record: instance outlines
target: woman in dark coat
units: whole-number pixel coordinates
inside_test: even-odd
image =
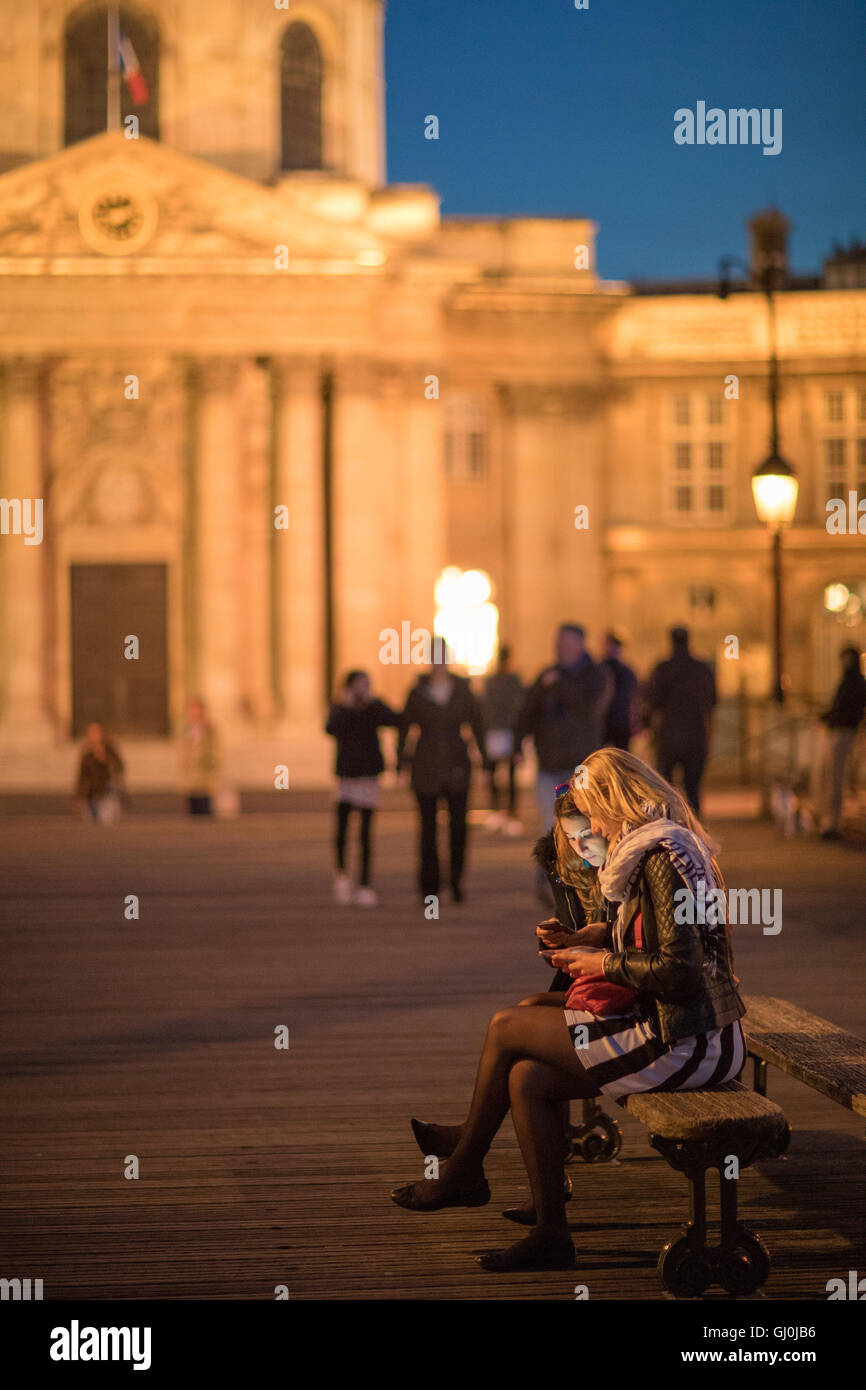
[[[423,901],[440,893],[440,868],[437,841],[437,812],[440,799],[445,799],[449,813],[449,877],[453,901],[463,901],[463,878],[467,832],[466,822],[471,770],[469,748],[463,733],[464,725],[470,728],[482,765],[487,769],[481,711],[467,679],[449,672],[444,644],[428,674],[422,675],[410,693],[403,713],[397,751],[398,770],[411,763],[411,786],[419,805],[420,831],[418,887]],[[415,747],[407,751],[410,732],[416,733]]]
[[[119,813],[123,792],[124,764],[115,746],[108,737],[104,725],[92,722],[88,727],[85,742],[82,749],[76,786],[76,797],[78,805],[96,821],[111,822]]]
[[[358,889],[354,901],[364,907],[375,907],[378,899],[371,885],[372,855],[372,819],[379,802],[379,777],[385,766],[377,731],[382,727],[399,727],[400,718],[386,703],[372,694],[368,674],[361,670],[352,670],[346,677],[341,697],[331,706],[325,731],[336,739],[337,747],[336,759],[337,791],[335,844],[336,868],[334,887],[335,901],[346,906],[353,901],[352,883],[347,870],[347,844],[349,823],[353,809],[357,809],[360,820],[360,872]]]

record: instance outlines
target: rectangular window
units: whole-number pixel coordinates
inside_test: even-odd
[[[829,439],[824,441],[825,447],[825,501],[834,498],[844,498],[847,490],[845,439]]]
[[[486,429],[486,414],[483,403],[471,396],[455,395],[449,397],[444,407],[444,466],[446,475],[458,482],[477,482],[484,479],[487,466]]]
[[[690,394],[671,395],[672,406],[667,449],[668,518],[674,522],[717,527],[728,520],[731,506],[729,470],[730,452],[727,433],[730,417],[725,416],[722,393],[704,390]]]
[[[689,598],[689,604],[691,609],[713,611],[715,607],[716,595],[716,590],[712,586],[690,585],[688,590]]]
[[[832,422],[840,422],[844,419],[843,410],[843,393],[840,391],[825,391],[824,395],[825,401],[825,413],[827,421]]]
[[[484,473],[484,436],[479,432],[473,432],[468,435],[468,473],[474,478],[481,478]]]

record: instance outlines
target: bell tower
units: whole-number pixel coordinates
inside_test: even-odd
[[[246,177],[269,182],[309,175],[353,180],[375,189],[385,180],[383,41],[385,0],[279,0],[254,5],[241,0],[126,0],[113,7],[98,0],[59,0],[50,6],[22,6],[19,0],[0,0],[3,42],[0,52],[0,172],[42,158],[109,128],[110,10],[115,9],[124,47],[125,73],[121,80],[120,118],[139,133]]]

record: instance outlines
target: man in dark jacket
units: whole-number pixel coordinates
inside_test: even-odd
[[[602,664],[613,680],[613,694],[606,718],[604,744],[628,750],[632,733],[633,706],[637,689],[637,678],[634,671],[622,660],[623,644],[621,639],[616,633],[610,632],[605,637],[605,653]]]
[[[516,764],[514,738],[515,725],[525,698],[525,689],[519,675],[510,669],[510,649],[505,645],[500,648],[497,670],[486,679],[481,703],[485,734],[485,751],[489,761],[489,785],[492,810],[487,822],[490,829],[502,829],[508,834],[519,834],[522,827],[516,816]],[[506,764],[508,784],[508,812],[500,814],[497,776],[500,763]]]
[[[658,770],[666,780],[671,781],[677,766],[682,767],[685,794],[696,814],[700,815],[700,785],[708,754],[711,714],[717,700],[714,676],[709,665],[693,657],[689,650],[689,631],[682,626],[671,629],[672,656],[656,666],[650,677],[647,702],[653,716]]]
[[[821,717],[828,730],[828,753],[825,766],[825,787],[824,800],[827,823],[822,833],[822,839],[838,840],[843,801],[846,769],[866,707],[866,680],[860,670],[860,654],[857,648],[849,647],[840,652],[843,674],[830,707]]]
[[[515,745],[518,751],[524,738],[531,736],[534,740],[538,764],[536,791],[538,809],[543,830],[551,824],[555,786],[569,780],[587,755],[603,745],[606,713],[613,693],[613,681],[604,668],[593,661],[586,649],[584,629],[576,624],[563,624],[556,633],[556,663],[542,671],[531,688],[518,718],[515,734]],[[539,879],[539,885],[546,897],[548,886]]]
[[[397,751],[398,769],[411,765],[411,787],[418,802],[420,831],[418,885],[423,903],[440,892],[440,868],[437,839],[437,810],[440,797],[447,802],[449,817],[449,874],[453,901],[464,901],[463,882],[467,834],[467,810],[471,772],[469,748],[463,734],[464,726],[470,729],[484,770],[488,769],[480,707],[473,694],[468,679],[452,674],[448,669],[449,652],[441,642],[429,673],[421,676],[411,690],[402,715]],[[416,737],[410,751],[410,732]]]

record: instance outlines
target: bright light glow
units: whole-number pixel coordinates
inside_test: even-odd
[[[774,530],[790,523],[795,513],[798,493],[798,483],[795,476],[783,474],[759,474],[752,476],[752,488],[755,505],[759,519]]]
[[[824,608],[831,613],[841,613],[846,609],[850,596],[849,590],[844,584],[834,583],[827,586],[824,591]]]
[[[355,257],[356,263],[362,266],[379,266],[385,263],[387,257],[383,252],[374,250],[360,251]]]
[[[434,634],[443,638],[449,646],[455,663],[463,667],[472,675],[483,674],[488,669],[497,648],[499,612],[496,605],[487,601],[492,593],[491,580],[482,570],[461,571],[457,566],[449,566],[442,572],[434,588],[436,607],[434,622]]]

